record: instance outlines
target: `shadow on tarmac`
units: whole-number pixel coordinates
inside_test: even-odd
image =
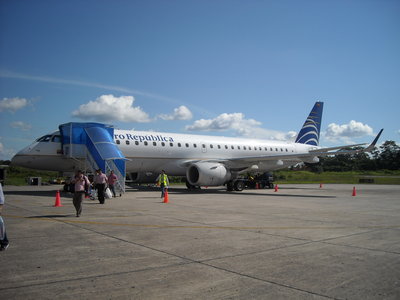
[[[47,215],[33,216],[25,217],[28,219],[32,219],[49,218],[65,218],[73,216],[72,214],[67,214],[69,215]]]
[[[216,188],[208,189],[205,188],[201,189],[189,190],[185,188],[169,188],[167,193],[174,194],[188,194],[186,195],[195,194],[228,194],[234,196],[244,196],[249,195],[253,196],[270,197],[270,196],[275,197],[289,197],[294,198],[292,197],[311,198],[336,198],[336,196],[319,195],[301,194],[303,195],[288,194],[284,194],[279,192],[275,193],[268,193],[252,192],[249,190],[245,190],[240,192],[238,191],[234,191],[228,192],[225,188],[217,189]],[[160,188],[156,187],[138,186],[134,186],[125,192],[133,192],[137,191],[146,192],[146,191],[151,192],[158,191],[156,192],[161,192]],[[265,189],[265,191],[274,191],[271,189]],[[310,190],[314,190],[318,191],[318,189],[307,189]],[[295,188],[289,188],[292,189],[297,189]]]
[[[332,196],[309,194],[303,194],[299,195],[293,194],[286,194],[279,192],[273,193],[271,189],[265,189],[266,193],[261,193],[258,191],[265,191],[263,190],[256,190],[259,192],[252,192],[249,190],[245,190],[240,192],[234,191],[229,192],[224,188],[212,188],[208,189],[206,188],[191,190],[189,190],[185,187],[173,187],[168,189],[168,192],[174,194],[185,194],[189,195],[194,194],[228,194],[234,196],[243,196],[247,195],[264,197],[268,196],[277,197],[285,197],[318,198],[336,198],[336,196]],[[50,190],[42,191],[44,190],[15,191],[9,190],[4,192],[5,195],[11,194],[13,195],[30,196],[34,196],[55,197],[56,193],[58,189],[48,191]],[[133,193],[137,191],[146,192],[161,192],[160,187],[142,186],[136,186],[132,187],[128,187],[126,190],[126,193]],[[297,189],[299,190],[318,191],[318,188],[286,188],[286,187],[281,190],[293,190]],[[72,194],[67,192],[61,191],[61,197],[68,198],[72,198]]]
[[[6,195],[11,194],[9,195],[13,195],[30,196],[28,195],[37,196],[44,196],[48,197],[53,196],[55,197],[57,190],[48,191],[38,190],[20,191],[21,190],[17,191],[7,190],[9,191],[4,191],[5,196]],[[60,195],[64,197],[68,195],[72,195],[73,194],[62,192],[61,190]]]

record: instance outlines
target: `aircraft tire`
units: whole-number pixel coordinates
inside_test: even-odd
[[[234,185],[234,189],[237,191],[243,191],[244,187],[244,182],[242,180],[238,180],[236,181],[235,181]]]
[[[234,190],[234,186],[233,181],[229,181],[229,183],[228,181],[226,185],[227,187],[227,191],[233,191]]]

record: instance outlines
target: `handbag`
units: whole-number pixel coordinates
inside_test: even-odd
[[[112,194],[109,188],[107,187],[105,191],[105,198],[109,199],[112,198]]]

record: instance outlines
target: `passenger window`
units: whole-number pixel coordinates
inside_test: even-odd
[[[197,144],[193,144],[193,147],[196,148],[197,148]]]
[[[120,140],[116,140],[116,144],[120,144]]]
[[[173,147],[173,143],[171,141],[170,146],[171,147]]]
[[[146,142],[145,140],[144,145],[147,146],[148,144],[147,140]]]
[[[283,152],[283,148],[280,148],[281,152]]]
[[[157,146],[157,143],[155,142],[153,142],[153,146]]]
[[[213,147],[213,145],[211,143],[210,146],[211,150]]]
[[[268,148],[267,147],[263,148],[266,150],[264,151],[268,151]]]
[[[288,151],[287,147],[286,149],[285,149],[287,153]]]
[[[126,145],[129,145],[130,143],[130,141],[128,140],[126,140]]]
[[[221,146],[220,145],[216,146],[219,148],[217,149],[221,149]]]
[[[249,148],[250,151],[252,149],[250,145]],[[244,148],[244,150],[245,150],[245,149]]]
[[[240,146],[237,146],[237,149],[240,150],[241,149]]]
[[[135,145],[139,145],[139,141],[135,141]]]
[[[181,143],[176,144],[179,146],[177,147],[181,147]]]
[[[231,149],[234,150],[234,146],[232,145],[231,144]]]
[[[247,150],[246,146],[243,146],[243,150]]]
[[[206,145],[204,144],[202,144],[202,148],[206,148]]]
[[[270,151],[273,151],[273,148],[271,146]]]
[[[189,145],[187,142],[185,145],[188,149]]]
[[[228,147],[229,146],[225,145],[225,149],[228,149]]]
[[[278,148],[275,148],[276,152],[278,152]]]
[[[161,144],[164,148],[165,144],[163,141]]]

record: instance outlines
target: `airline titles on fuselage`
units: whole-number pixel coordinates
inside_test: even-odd
[[[127,133],[125,134],[114,134],[114,139],[117,140],[117,139],[124,140],[132,140],[141,142],[146,141],[155,141],[174,142],[174,140],[172,137],[168,137],[160,135],[136,135]]]

